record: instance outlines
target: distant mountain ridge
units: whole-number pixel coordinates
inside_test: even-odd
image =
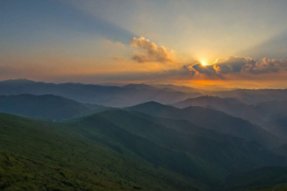
[[[185,93],[183,92],[158,88],[152,86],[140,84],[132,84],[121,87],[113,86],[106,86],[89,84],[73,83],[66,83],[56,84],[52,83],[36,82],[28,80],[8,80],[0,82],[0,95],[8,95],[29,94],[40,95],[51,94],[60,96],[64,97],[83,103],[88,103],[102,105],[112,107],[123,107],[130,106],[141,103],[149,101],[157,101],[162,103],[167,104],[173,103],[191,97],[196,97],[202,95],[196,92],[190,93]]]
[[[262,125],[267,122],[275,120],[280,117],[284,117],[287,112],[287,96],[285,100],[275,100],[257,103],[258,104],[247,104],[241,101],[237,98],[224,98],[212,96],[203,96],[195,98],[190,98],[176,103],[171,105],[180,108],[185,108],[191,106],[197,106],[214,109],[223,112],[232,116],[241,118],[249,121],[256,124]]]
[[[287,100],[274,100],[260,103],[253,105],[246,104],[237,99],[233,98],[224,98],[209,96],[204,96],[196,98],[190,98],[180,102],[173,104],[173,106],[180,108],[185,108],[191,106],[197,106],[214,109],[225,113],[235,117],[239,117],[243,119],[247,120],[255,124],[258,124],[263,127],[268,131],[278,136],[283,137],[287,137],[287,123],[286,118],[287,114]]]
[[[58,121],[70,119],[98,112],[109,108],[97,105],[89,104],[84,104],[65,98],[59,96],[51,95],[38,95],[23,94],[21,95],[0,96],[0,112],[8,113],[27,117],[37,119],[54,121]]]
[[[203,97],[191,98],[187,99],[183,101],[173,104],[173,106],[180,108],[185,108],[191,106],[197,106],[209,108],[221,111],[235,117],[240,117],[240,118],[248,120],[257,124],[261,124],[264,119],[264,117],[263,108],[256,106],[252,105],[248,105],[235,98],[223,98],[211,96],[201,96]]]
[[[237,98],[243,102],[247,104],[257,104],[262,102],[266,102],[276,100],[286,100],[287,98],[287,89],[238,89],[234,90],[217,92],[212,92],[211,95],[218,96],[224,98],[228,98],[232,97],[233,98]]]
[[[277,117],[274,119],[269,121],[262,125],[268,131],[280,137],[287,138],[287,114],[285,113],[284,112],[285,116],[281,116]]]

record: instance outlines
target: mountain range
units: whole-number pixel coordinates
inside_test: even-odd
[[[240,118],[234,117],[220,111],[208,108],[196,107],[191,106],[184,109],[178,109],[174,107],[160,104],[156,102],[148,102],[146,103],[127,108],[124,110],[135,111],[163,118],[184,120],[203,128],[214,130],[221,133],[224,133],[250,140],[258,141],[260,143],[268,147],[278,146],[283,140],[278,137],[279,137],[268,132],[263,128]],[[40,95],[42,96],[29,95],[4,96],[0,96],[0,112],[14,114],[31,118],[52,121],[62,121],[96,113],[105,110],[111,110],[115,109],[91,104],[84,104],[62,97],[51,95]],[[188,126],[192,126],[189,123]]]
[[[93,104],[85,104],[81,103],[65,98],[59,96],[51,95],[39,95],[39,96],[27,94],[20,94],[22,95],[0,96],[0,112],[3,112],[31,118],[45,120],[54,121],[65,120],[74,118],[94,113],[107,109],[109,108]]]
[[[159,117],[174,119],[179,119],[186,120],[197,125],[205,128],[214,130],[218,132],[228,134],[239,137],[244,138],[248,140],[255,140],[268,147],[272,147],[281,144],[281,140],[279,138],[260,127],[240,118],[233,117],[222,112],[215,110],[207,108],[197,107],[188,107],[184,109],[179,109],[172,106],[163,105],[155,102],[150,102],[138,105],[126,109],[132,111],[136,111]]]
[[[200,97],[187,99],[174,104],[172,105],[179,108],[185,108],[191,106],[197,106],[202,107],[209,108],[221,111],[233,116],[248,120],[257,124],[261,124],[265,118],[261,116],[264,115],[264,108],[263,108],[259,106],[246,104],[242,102],[237,98],[225,98],[210,96],[202,96]]]
[[[252,105],[241,102],[238,98],[223,98],[211,96],[202,96],[200,97],[187,99],[174,104],[172,105],[179,108],[185,108],[191,106],[198,106],[218,110],[235,117],[238,117],[249,121],[253,123],[261,126],[271,133],[276,135],[280,137],[287,137],[286,129],[287,105],[287,100],[276,100],[264,102]]]
[[[6,189],[7,187],[33,190],[35,187],[50,190],[56,189],[65,190],[73,189],[100,190],[133,190],[139,188],[143,190],[211,190],[215,187],[221,189],[225,187],[225,178],[232,174],[237,174],[249,169],[270,166],[286,165],[286,159],[274,154],[255,142],[250,142],[237,138],[232,138],[214,134],[214,138],[205,137],[203,132],[200,136],[185,133],[181,131],[165,127],[155,122],[126,111],[118,110],[101,112],[97,114],[68,121],[55,123],[36,121],[11,115],[0,114],[1,125],[0,136],[0,144],[6,147],[1,147],[1,166],[0,177],[2,177],[1,187]]]
[[[192,88],[167,85],[130,84],[123,87],[69,83],[59,84],[36,82],[25,80],[8,80],[0,83],[0,190],[6,191],[17,190],[73,191],[108,190],[185,191],[278,191],[287,189],[287,161],[286,100],[283,95],[285,90],[238,90],[222,92],[210,92],[213,96],[204,95],[204,91]]]
[[[132,84],[121,87],[115,86],[107,86],[88,84],[72,83],[68,83],[56,84],[52,83],[36,82],[28,80],[22,79],[24,80],[9,80],[0,82],[0,95],[14,95],[25,94],[42,95],[51,94],[71,99],[78,102],[85,103],[102,105],[112,107],[123,107],[130,106],[141,103],[151,101],[157,101],[166,104],[172,103],[191,97],[196,97],[202,95],[196,92],[190,93],[181,92],[166,88],[157,88],[149,85],[139,84]]]
[[[271,101],[276,100],[286,100],[287,96],[287,89],[237,89],[235,90],[226,91],[216,92],[212,92],[209,94],[225,98],[236,98],[247,104],[257,104],[263,102]]]

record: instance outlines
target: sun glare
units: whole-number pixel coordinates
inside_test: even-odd
[[[205,67],[207,66],[207,63],[205,62],[201,62],[201,65]]]

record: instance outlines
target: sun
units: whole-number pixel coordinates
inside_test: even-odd
[[[208,65],[206,62],[201,62],[201,64],[204,68],[205,67]]]

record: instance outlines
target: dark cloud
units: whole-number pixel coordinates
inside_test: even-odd
[[[204,74],[211,75],[215,74],[216,72],[213,67],[212,65],[208,66],[204,66],[200,64],[195,64],[197,65],[193,65],[192,68],[194,72],[193,73],[197,72],[200,73]]]
[[[196,64],[192,66],[192,70],[196,73],[204,74],[209,75],[220,75],[236,73],[247,74],[262,74],[278,72],[287,68],[287,60],[279,60],[264,58],[258,61],[248,57],[235,57],[233,56],[227,59],[218,59],[213,65],[203,66],[200,64]]]

